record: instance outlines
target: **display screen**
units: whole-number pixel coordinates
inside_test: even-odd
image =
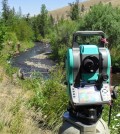
[[[97,89],[93,86],[87,86],[83,88],[80,87],[78,90],[79,94],[79,102],[82,103],[88,103],[101,102],[101,98],[100,91],[96,90]]]
[[[102,90],[97,90],[97,87],[93,85],[87,85],[83,87],[76,87],[78,88],[71,86],[72,101],[76,104],[78,105],[82,105],[86,104],[84,105],[95,104],[99,104],[108,103],[106,104],[110,103],[111,100],[110,87],[108,84],[104,84],[102,88],[100,89]]]

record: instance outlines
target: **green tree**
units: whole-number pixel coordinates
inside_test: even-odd
[[[68,15],[71,19],[72,20],[78,20],[80,16],[79,2],[79,0],[76,0],[76,2],[70,3],[69,2],[70,10],[70,11]]]
[[[39,36],[40,34],[38,26],[39,24],[38,19],[38,15],[37,17],[35,16],[30,18],[31,22],[31,26],[34,33],[34,40],[37,41],[38,41]]]
[[[2,50],[4,46],[3,43],[5,42],[7,33],[7,29],[4,24],[4,23],[0,21],[0,52]]]
[[[37,20],[41,21],[39,23],[39,27],[40,33],[43,37],[44,38],[47,33],[48,25],[48,12],[46,8],[45,4],[42,4],[41,8],[41,12],[39,16],[38,17],[39,19]]]
[[[15,26],[14,24],[14,29],[16,34],[19,41],[29,41],[33,39],[33,33],[32,29],[24,19],[19,19],[19,21]]]
[[[16,13],[14,8],[14,6],[11,10],[8,4],[8,0],[3,0],[2,3],[2,19],[5,25],[8,27],[12,30],[14,30],[10,28],[14,27],[13,26],[16,18]]]
[[[25,18],[25,19],[28,23],[29,25],[30,23],[30,14],[28,13]]]
[[[85,11],[85,7],[83,3],[81,6],[81,12],[84,12]]]
[[[54,25],[55,20],[54,19],[52,15],[50,15],[49,18],[49,27],[53,27]]]
[[[3,0],[2,3],[2,9],[3,13],[2,11],[2,16],[5,22],[9,19],[9,9],[10,11],[8,4],[8,0]]]
[[[107,34],[109,43],[109,47],[110,49],[114,46],[115,48],[118,44],[119,46],[120,38],[119,39],[120,31],[120,9],[118,8],[113,7],[109,4],[103,5],[105,4],[100,3],[99,4],[92,7],[89,12],[85,15],[84,20],[84,22],[82,26],[80,26],[80,30],[101,30],[105,32]]]
[[[66,53],[67,47],[70,47],[72,44],[71,45],[72,41],[72,35],[76,30],[78,27],[78,26],[77,22],[69,20],[63,20],[65,21],[61,20],[63,21],[59,21],[57,25],[56,23],[54,30],[51,35],[51,44],[53,52],[53,55],[52,55],[54,59],[59,61],[60,62],[64,62],[65,57]]]

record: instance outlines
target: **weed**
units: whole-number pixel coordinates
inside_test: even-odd
[[[4,123],[2,122],[0,122],[0,131],[2,131],[4,127]]]
[[[17,112],[13,119],[12,119],[10,127],[10,133],[13,134],[19,134],[23,133],[24,127],[23,125],[24,115],[23,113],[19,111],[20,112]]]
[[[16,115],[19,111],[21,106],[22,100],[19,98],[17,98],[15,104],[14,103],[12,107],[11,105],[10,112],[14,115]]]

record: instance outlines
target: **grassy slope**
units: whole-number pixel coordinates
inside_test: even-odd
[[[11,82],[10,78],[9,78],[3,73],[4,71],[0,68],[0,106],[0,134],[6,134],[10,133],[15,134],[36,134],[50,134],[51,132],[47,130],[43,130],[39,128],[38,120],[39,122],[41,119],[41,113],[38,113],[36,112],[32,109],[28,109],[27,105],[27,102],[32,95],[33,94],[32,91],[28,90],[27,91],[23,90],[20,86],[18,86],[13,82]]]
[[[80,3],[80,8],[83,3],[84,5],[86,10],[90,8],[89,7],[99,3],[100,1],[106,4],[110,2],[112,2],[110,3],[114,6],[120,6],[120,0],[87,0],[87,1]],[[50,10],[49,14],[52,14],[54,18],[58,19],[57,18],[57,15],[60,19],[61,16],[64,16],[65,19],[67,16],[68,11],[69,13],[70,8],[71,7],[67,6],[65,7],[51,11]]]

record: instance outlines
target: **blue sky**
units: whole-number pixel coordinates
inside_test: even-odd
[[[63,7],[68,5],[68,3],[71,3],[77,0],[8,0],[8,3],[11,8],[14,7],[16,11],[19,11],[19,7],[21,7],[22,13],[22,14],[26,15],[24,14],[30,13],[32,15],[36,14],[34,15],[36,15],[40,13],[40,9],[42,4],[45,4],[47,9],[47,10],[51,11],[49,10],[55,10],[55,9]],[[2,5],[2,0],[0,0],[0,11],[1,13]],[[78,0],[81,2],[86,1],[84,0]]]

